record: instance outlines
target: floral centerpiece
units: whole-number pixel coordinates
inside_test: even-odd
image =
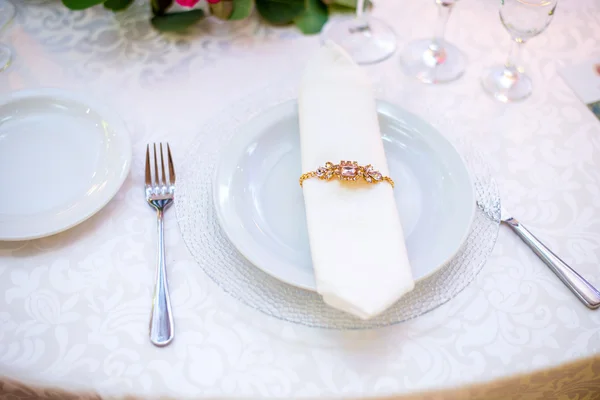
[[[319,32],[327,21],[330,11],[350,11],[356,7],[356,0],[205,0],[212,15],[224,20],[239,20],[247,18],[255,8],[262,18],[271,24],[280,25],[295,24],[304,34],[314,34]],[[151,22],[154,27],[160,31],[181,32],[193,25],[205,16],[205,11],[197,6],[200,0],[148,0],[153,16]],[[81,10],[102,4],[105,8],[117,12],[127,9],[135,0],[62,0],[63,4],[73,10]],[[176,8],[181,10],[172,11]]]

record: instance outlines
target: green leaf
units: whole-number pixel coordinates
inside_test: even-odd
[[[330,13],[335,12],[349,13],[347,12],[356,13],[357,0],[321,0],[328,6]],[[370,9],[374,6],[370,0],[365,0],[365,11]]]
[[[327,3],[335,4],[340,6],[349,8],[356,9],[357,4],[357,0],[328,0]]]
[[[159,16],[165,15],[168,8],[172,5],[173,1],[174,0],[151,0],[151,5],[153,14]]]
[[[344,14],[355,14],[357,10],[343,6],[342,6],[335,4],[331,4],[328,6],[329,14],[337,13]]]
[[[133,2],[135,0],[106,0],[104,4],[104,7],[113,11],[120,11],[124,10],[130,6]]]
[[[75,10],[82,10],[99,4],[104,3],[105,0],[62,0],[63,4],[70,9]]]
[[[253,0],[233,0],[233,13],[229,16],[229,20],[241,20],[247,18],[251,14],[253,6]]]
[[[195,10],[173,13],[165,15],[160,15],[154,16],[151,20],[152,25],[159,31],[168,32],[183,32],[188,28],[200,20],[204,16],[204,12],[200,9],[195,9]]]
[[[220,19],[225,20],[229,19],[230,15],[232,14],[234,5],[232,0],[222,0],[217,3],[209,4],[210,11],[212,15]]]
[[[256,8],[260,15],[269,22],[275,24],[286,24],[290,23],[305,10],[305,0],[256,0]]]
[[[320,32],[323,26],[328,21],[328,8],[319,0],[305,0],[305,9],[301,14],[294,18],[294,22],[299,29],[305,34],[315,34]]]

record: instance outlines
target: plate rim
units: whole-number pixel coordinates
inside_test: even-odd
[[[51,236],[68,230],[84,222],[100,211],[112,200],[122,187],[130,172],[132,160],[132,146],[130,134],[124,119],[118,112],[92,95],[85,95],[81,92],[45,87],[43,88],[16,90],[0,97],[0,108],[15,101],[37,98],[52,97],[78,103],[93,109],[106,120],[113,125],[120,138],[119,152],[124,161],[119,164],[118,179],[94,205],[91,204],[74,217],[69,219],[63,224],[51,228],[35,229],[35,233],[4,236],[0,233],[0,241],[13,242],[38,239]]]
[[[312,292],[318,293],[316,283],[312,285],[307,285],[285,279],[273,273],[267,268],[261,266],[259,260],[248,254],[244,246],[240,247],[240,241],[234,239],[238,235],[232,233],[231,227],[223,222],[228,218],[223,214],[223,210],[220,204],[220,185],[224,180],[220,178],[225,162],[224,155],[240,135],[239,129],[261,114],[286,104],[297,103],[298,99],[294,97],[271,105],[260,112],[252,115],[247,119],[238,124],[232,135],[226,142],[218,156],[212,179],[212,200],[219,225],[235,249],[256,268],[285,284]],[[467,177],[471,200],[470,205],[468,222],[457,246],[451,254],[433,270],[415,280],[415,284],[425,280],[437,273],[456,256],[464,245],[468,237],[475,218],[476,208],[476,198],[472,174],[464,158],[453,142],[446,137],[434,126],[419,116],[383,98],[375,98],[376,102],[414,118],[421,124],[426,124],[438,134],[439,138],[449,146],[459,158]],[[381,112],[378,106],[378,113]]]

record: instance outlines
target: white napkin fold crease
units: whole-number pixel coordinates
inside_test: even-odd
[[[381,313],[414,287],[414,283],[407,255],[402,228],[391,185],[385,182],[374,185],[343,184],[338,181],[322,181],[315,178],[304,181],[303,187],[309,239],[318,292],[329,305],[364,319],[369,319]],[[299,116],[303,173],[315,170],[329,161],[335,163],[343,160],[357,161],[362,165],[371,164],[384,175],[390,176],[378,122],[374,93],[366,71],[355,64],[345,51],[335,44],[327,42],[308,63],[302,78],[299,99]],[[395,190],[401,190],[401,181]]]

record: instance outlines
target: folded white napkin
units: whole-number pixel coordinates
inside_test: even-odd
[[[391,185],[385,182],[374,185],[341,182],[337,180],[325,181],[314,178],[304,181],[303,187],[309,240],[317,287],[325,302],[331,306],[365,319],[376,316],[394,303],[403,295],[413,289],[414,284],[405,246],[403,233]],[[338,46],[330,42],[324,45],[308,63],[302,79],[299,100],[299,116],[303,172],[314,171],[328,161],[336,164],[343,160],[356,161],[361,165],[371,164],[385,176],[390,176],[379,128],[373,90],[366,72],[354,63],[347,53]],[[402,190],[402,182],[396,182],[396,190]]]

